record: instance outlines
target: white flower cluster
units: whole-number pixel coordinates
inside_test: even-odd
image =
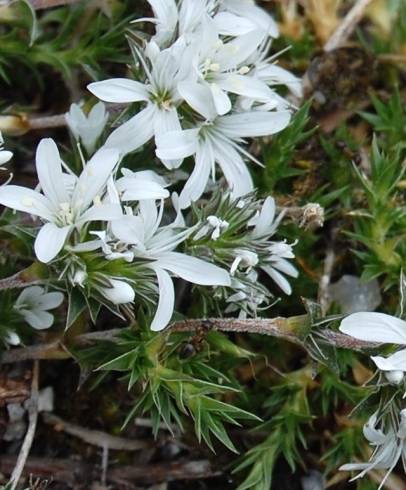
[[[138,80],[119,78],[92,83],[87,88],[100,99],[107,102],[125,104],[138,103],[141,110],[111,133],[106,142],[105,147],[119,149],[122,155],[136,150],[153,138],[155,142],[156,155],[168,170],[178,168],[186,157],[194,155],[195,167],[179,196],[179,206],[183,210],[203,195],[210,177],[216,181],[216,163],[220,168],[234,196],[239,197],[253,190],[252,180],[244,159],[256,160],[246,151],[244,138],[272,135],[286,128],[291,118],[290,104],[276,93],[272,86],[279,84],[286,85],[296,96],[301,94],[301,82],[289,72],[271,63],[267,58],[271,40],[278,35],[277,27],[271,16],[249,0],[148,0],[156,17],[151,20],[156,28],[156,34],[142,47],[134,42],[133,49],[142,74]]]
[[[389,476],[401,459],[404,468],[406,464],[406,409],[402,409],[399,413],[395,413],[388,419],[386,424],[378,420],[377,413],[373,414],[365,425],[363,431],[365,437],[374,448],[373,453],[368,463],[352,463],[341,466],[340,470],[347,471],[361,471],[353,480],[363,477],[368,471],[377,470],[387,470],[386,474],[379,486],[378,490],[383,488]],[[377,428],[378,423],[381,427]]]
[[[272,16],[248,0],[148,0],[156,17],[136,21],[153,22],[156,33],[142,44],[130,40],[136,63],[133,72],[138,74],[136,79],[121,78],[92,83],[87,88],[104,102],[131,104],[124,113],[129,119],[111,132],[104,142],[102,137],[109,118],[105,105],[99,101],[86,116],[81,106],[73,104],[65,119],[75,139],[83,145],[87,161],[80,150],[83,169],[77,176],[62,159],[53,139],[44,139],[39,143],[36,154],[36,166],[39,182],[36,189],[7,184],[0,188],[0,204],[36,217],[38,228],[34,246],[36,256],[43,264],[58,260],[60,276],[72,286],[81,288],[85,297],[91,297],[108,306],[127,305],[143,294],[150,302],[155,296],[155,315],[151,324],[152,330],[161,330],[171,321],[175,303],[175,291],[172,277],[178,277],[197,285],[217,287],[228,292],[221,297],[227,301],[229,312],[240,311],[240,315],[254,315],[270,296],[267,290],[257,285],[259,274],[266,273],[285,293],[290,294],[291,288],[285,276],[296,277],[297,271],[288,261],[294,257],[291,244],[271,240],[281,218],[275,218],[275,202],[269,197],[260,208],[257,201],[248,213],[247,226],[238,246],[228,247],[227,260],[216,260],[216,255],[191,253],[187,244],[208,235],[213,242],[219,243],[235,224],[212,214],[202,222],[194,219],[190,206],[203,195],[210,180],[213,194],[219,190],[216,164],[226,179],[221,184],[234,209],[244,209],[244,196],[253,192],[253,182],[246,164],[246,159],[257,160],[247,152],[245,138],[271,135],[284,129],[290,121],[292,109],[289,102],[276,93],[274,86],[283,83],[296,98],[301,95],[300,80],[267,59],[270,43],[279,34]],[[126,155],[137,150],[151,140],[155,141],[155,155],[163,164],[158,173],[151,169],[154,159],[147,163],[148,170],[123,169],[122,162]],[[19,307],[19,311],[35,329],[49,326],[49,312]],[[194,156],[194,168],[183,186],[175,174],[185,158]],[[12,155],[0,148],[0,164]],[[86,261],[95,258],[101,263],[92,269]],[[176,183],[180,195],[167,188]],[[40,295],[37,289],[30,292]]]
[[[376,447],[368,463],[361,463],[347,464],[340,468],[347,471],[362,470],[356,478],[363,477],[369,470],[380,469],[388,470],[378,489],[383,487],[390,473],[401,459],[405,468],[406,466],[406,406],[396,413],[396,404],[393,397],[390,403],[385,405],[391,412],[385,423],[374,413],[364,427],[364,435],[371,445]],[[406,321],[390,315],[376,312],[359,312],[348,316],[341,323],[340,328],[341,332],[360,340],[385,344],[396,344],[402,346],[406,346]],[[406,349],[401,349],[387,357],[377,356],[371,356],[372,360],[383,375],[386,382],[395,386],[404,391],[404,375],[406,371]],[[403,406],[406,393],[404,393],[401,402]],[[375,429],[378,423],[382,425],[380,429]]]

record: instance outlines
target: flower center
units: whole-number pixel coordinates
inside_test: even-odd
[[[62,203],[60,203],[60,208],[57,213],[56,216],[56,223],[60,226],[64,226],[73,225],[74,223],[74,214],[72,208],[70,204],[66,202]]]

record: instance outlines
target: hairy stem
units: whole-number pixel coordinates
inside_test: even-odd
[[[46,273],[46,268],[41,264],[37,263],[33,263],[32,265],[21,271],[11,276],[1,279],[0,280],[0,290],[23,288],[40,282],[45,279]]]
[[[181,321],[173,323],[165,332],[169,333],[176,332],[193,332],[200,328],[226,332],[255,334],[264,335],[283,339],[305,348],[305,338],[310,331],[310,327],[307,315],[286,318],[278,317],[271,319],[254,319],[242,320],[230,318],[194,319]],[[22,348],[11,349],[1,354],[0,363],[10,363],[35,359],[45,359],[52,360],[65,359],[71,357],[71,353],[64,343],[64,338],[50,343],[40,344]],[[361,341],[332,330],[325,329],[321,331],[318,337],[320,342],[331,345],[335,347],[356,350],[370,349],[377,348],[379,344]],[[99,341],[112,341],[122,329],[114,329],[105,331],[88,333],[77,336],[69,341],[69,347],[81,347]]]

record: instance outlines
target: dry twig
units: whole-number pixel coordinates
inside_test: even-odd
[[[330,298],[329,287],[331,281],[331,277],[334,265],[335,259],[335,252],[330,248],[327,252],[326,257],[324,263],[324,267],[323,274],[320,279],[319,284],[318,299],[323,317],[327,314],[327,313],[330,302]]]
[[[44,422],[50,425],[54,426],[55,430],[64,432],[75,437],[77,437],[88,444],[94,445],[104,449],[106,447],[110,450],[135,451],[151,447],[151,443],[146,441],[138,440],[133,440],[111,435],[103,431],[88,429],[66,421],[55,415],[50,413],[44,412],[43,417]]]
[[[178,461],[167,463],[145,464],[111,467],[107,475],[107,480],[117,485],[127,485],[134,481],[145,484],[155,484],[159,482],[181,480],[196,480],[218,476],[221,472],[213,469],[209,461],[205,460],[197,460],[193,461]],[[99,468],[79,460],[43,458],[33,457],[28,459],[23,474],[43,478],[52,477],[53,481],[62,482],[76,488],[79,481],[82,488],[92,481],[98,480],[100,476]],[[15,463],[15,457],[5,455],[0,458],[0,473],[9,474]]]
[[[39,361],[34,361],[33,366],[31,389],[31,396],[27,403],[28,407],[29,422],[28,429],[19,453],[18,458],[10,479],[11,483],[11,490],[15,490],[23,473],[24,469],[33,441],[36,429],[38,417],[39,378]]]
[[[371,2],[373,0],[357,0],[353,6],[340,24],[332,35],[328,40],[324,46],[324,51],[328,52],[341,47],[345,44],[354,31],[357,25],[362,18],[367,7]]]

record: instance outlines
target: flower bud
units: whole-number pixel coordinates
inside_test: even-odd
[[[83,287],[85,282],[87,278],[87,276],[86,272],[82,270],[77,270],[72,278],[72,281],[73,285],[77,285],[81,287]]]
[[[111,288],[101,288],[101,292],[105,297],[107,299],[116,305],[129,303],[134,301],[135,297],[135,293],[132,287],[126,282],[114,279],[109,279],[112,286]]]
[[[394,371],[389,371],[385,372],[385,376],[388,381],[392,384],[397,385],[401,383],[403,379],[404,375],[404,372],[400,370],[392,370]]]

